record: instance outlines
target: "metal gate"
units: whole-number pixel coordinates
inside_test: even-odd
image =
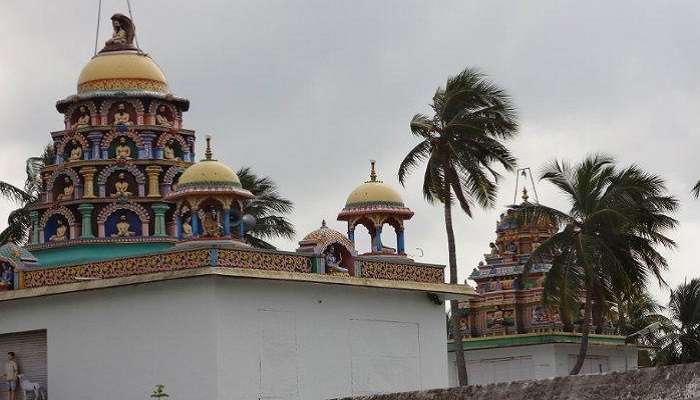
[[[25,376],[29,381],[40,384],[45,393],[47,389],[47,339],[46,330],[32,331],[4,334],[0,334],[0,366],[4,366],[8,352],[15,352],[19,368],[19,372]],[[4,379],[0,379],[0,392],[4,396],[0,396],[0,398],[4,398],[5,392],[8,388]],[[17,398],[23,398],[21,395]]]

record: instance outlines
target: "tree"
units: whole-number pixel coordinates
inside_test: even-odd
[[[255,198],[248,202],[245,206],[243,213],[253,216],[256,220],[256,224],[247,231],[244,238],[250,245],[260,248],[275,249],[275,247],[266,240],[279,237],[291,240],[295,234],[294,227],[285,215],[293,212],[293,203],[279,194],[277,185],[270,177],[261,177],[254,173],[250,167],[243,167],[237,171],[242,187],[254,194]]]
[[[494,168],[499,164],[507,171],[513,171],[517,161],[502,141],[512,138],[517,132],[516,114],[508,95],[476,69],[467,68],[456,76],[448,78],[446,86],[437,89],[430,105],[433,115],[416,114],[410,122],[411,133],[420,139],[420,143],[410,150],[402,162],[398,172],[399,181],[404,185],[407,177],[419,164],[426,162],[423,183],[423,195],[429,203],[443,203],[449,257],[450,283],[458,284],[455,238],[452,223],[452,204],[456,201],[468,217],[472,217],[472,209],[475,205],[485,208],[493,207],[496,199],[499,174]],[[456,358],[460,385],[467,385],[467,376],[462,345],[462,333],[459,327],[459,312],[456,301],[451,301],[451,309]]]
[[[25,167],[26,178],[23,190],[9,183],[0,181],[0,196],[10,200],[20,206],[11,212],[8,217],[8,226],[0,234],[0,244],[10,243],[23,244],[27,241],[28,234],[31,228],[31,220],[29,207],[38,200],[42,186],[42,182],[40,174],[42,168],[53,163],[54,155],[54,149],[52,144],[47,144],[41,156],[27,159]]]
[[[659,349],[656,354],[654,361],[656,365],[665,365],[696,362],[700,362],[700,278],[696,278],[688,282],[683,283],[671,292],[668,310],[670,319],[661,327],[662,334],[659,339]]]
[[[581,327],[581,343],[576,363],[570,372],[573,376],[581,371],[588,349],[588,341],[595,307],[601,309],[618,294],[630,296],[642,288],[650,275],[664,285],[660,272],[668,267],[666,259],[656,250],[656,246],[675,247],[675,242],[663,234],[676,226],[678,222],[669,215],[678,208],[678,200],[667,194],[664,181],[655,175],[649,174],[634,165],[621,169],[616,168],[614,159],[603,155],[592,155],[573,167],[565,162],[554,161],[545,168],[541,178],[551,183],[565,195],[570,205],[569,211],[565,212],[538,204],[528,203],[514,207],[525,220],[532,218],[548,218],[562,228],[533,252],[525,267],[527,272],[533,263],[546,257],[552,258],[552,267],[546,278],[543,296],[544,301],[555,300],[568,312],[583,299],[583,315]]]

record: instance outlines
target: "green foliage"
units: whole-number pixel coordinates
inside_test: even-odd
[[[656,365],[665,365],[696,362],[700,362],[700,278],[696,278],[680,285],[676,289],[671,291],[670,301],[668,307],[669,319],[662,325],[661,334],[658,339],[658,349],[653,360]]]
[[[161,384],[155,386],[155,388],[150,396],[152,398],[156,398],[158,399],[171,397],[166,393],[165,392],[165,386]]]
[[[669,215],[678,209],[678,201],[667,193],[664,181],[634,165],[624,168],[617,168],[613,159],[603,155],[592,155],[573,167],[565,162],[554,161],[545,168],[541,178],[555,185],[568,199],[570,206],[569,211],[561,211],[538,204],[526,203],[514,207],[524,223],[536,218],[545,218],[559,225],[561,230],[535,249],[525,267],[526,273],[533,264],[550,257],[553,265],[546,278],[543,297],[545,302],[558,304],[564,316],[574,316],[581,299],[585,299],[586,312],[584,319],[582,347],[577,364],[572,373],[577,373],[585,356],[588,332],[591,322],[593,309],[604,310],[608,304],[621,296],[631,297],[644,286],[650,276],[664,284],[661,272],[667,268],[667,261],[657,250],[658,246],[674,248],[677,244],[663,233],[676,227],[677,221]]]

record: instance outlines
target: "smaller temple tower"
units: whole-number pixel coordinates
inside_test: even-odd
[[[387,256],[405,256],[405,244],[404,221],[408,220],[415,214],[404,203],[398,192],[378,179],[375,167],[376,161],[371,161],[370,179],[353,190],[348,197],[345,206],[336,219],[340,221],[347,221],[348,227],[348,237],[353,244],[355,243],[355,228],[359,225],[365,226],[371,235],[371,251],[364,255]],[[385,224],[393,227],[396,234],[396,249],[384,245],[381,240],[381,234]]]

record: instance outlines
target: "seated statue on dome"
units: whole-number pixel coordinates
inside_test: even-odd
[[[135,33],[135,28],[131,19],[121,14],[114,14],[111,18],[112,22],[113,32],[111,38],[106,41],[104,49],[101,51],[113,51],[122,50],[135,49],[137,48],[133,45]]]
[[[123,159],[130,160],[132,159],[131,154],[131,148],[128,144],[126,138],[122,136],[119,141],[118,145],[115,148],[115,154],[117,159]]]
[[[167,118],[166,113],[166,108],[164,105],[160,105],[157,110],[155,118],[156,120],[156,124],[160,126],[168,127],[169,128],[173,126],[172,122]]]
[[[217,237],[221,236],[221,228],[218,222],[214,211],[210,211],[205,213],[202,225],[204,232],[205,236],[213,237]]]
[[[173,139],[169,139],[166,143],[164,147],[164,159],[169,160],[177,160],[175,149],[174,141]]]
[[[115,112],[113,121],[113,125],[131,125],[134,123],[130,119],[130,114],[126,111],[126,107],[124,103],[120,103],[117,108],[117,112]]]
[[[191,217],[188,217],[182,225],[182,236],[186,238],[192,237],[193,233],[191,223]]]
[[[81,106],[79,109],[80,115],[75,123],[75,124],[71,127],[75,129],[84,127],[90,125],[90,115],[88,110],[86,106]]]
[[[115,192],[112,196],[120,198],[131,196],[133,194],[129,190],[129,184],[125,178],[125,173],[120,173],[117,180],[114,185]]]
[[[67,239],[67,227],[63,221],[62,220],[58,220],[57,224],[56,233],[49,238],[49,241],[62,241]]]
[[[132,236],[136,233],[130,231],[131,227],[127,219],[126,215],[121,215],[119,220],[116,225],[117,232],[111,236],[116,237],[127,237]]]
[[[77,143],[75,139],[74,139],[70,142],[71,146],[71,150],[69,156],[69,161],[77,161],[82,160],[83,156],[82,147]]]
[[[335,249],[331,247],[325,252],[324,257],[325,262],[326,272],[330,274],[348,274],[348,269],[342,267],[342,256],[336,256],[335,253],[336,253]]]
[[[58,201],[71,200],[73,197],[74,191],[74,187],[70,178],[66,176],[65,178],[64,176],[64,183],[63,192],[59,194],[58,193],[57,199]]]

